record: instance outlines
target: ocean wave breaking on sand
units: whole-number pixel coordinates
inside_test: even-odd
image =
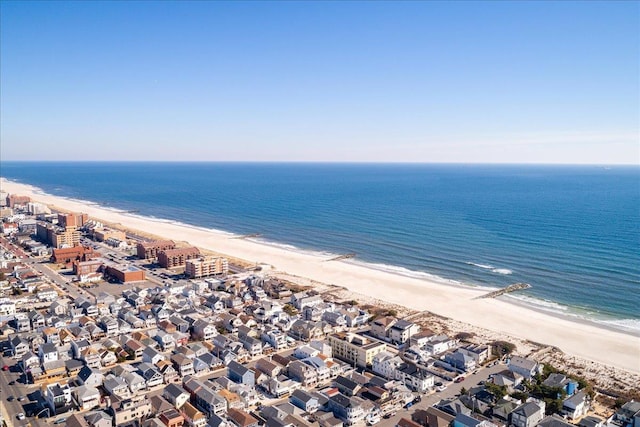
[[[556,302],[521,294],[514,293],[505,296],[512,302],[525,306],[532,309],[538,310],[562,317],[567,317],[579,321],[591,322],[606,327],[636,334],[640,334],[640,319],[617,319],[605,317],[601,314],[590,311],[586,312],[577,307],[573,307],[561,304]]]
[[[591,322],[607,327],[636,334],[640,333],[640,319],[626,319],[604,318],[597,313],[587,312],[580,312],[579,308],[575,308],[552,301],[534,297],[520,293],[506,295],[508,301],[545,312],[582,321]],[[37,187],[31,186],[35,194],[50,195],[66,200],[110,211],[127,217],[159,223],[175,225],[202,232],[219,234],[235,238],[242,237],[242,235],[218,229],[194,225],[167,218],[159,218],[152,215],[145,215],[91,201],[51,194]],[[368,262],[357,259],[340,260],[367,268],[412,278],[427,280],[445,285],[485,290],[489,292],[500,288],[449,279],[423,271],[412,270],[404,267],[389,264]],[[338,253],[301,248],[291,244],[273,241],[263,238],[246,238],[251,242],[278,248],[327,260],[342,255]],[[512,270],[482,263],[465,262],[469,265],[498,274],[506,275],[513,274]],[[15,179],[11,182],[20,182]]]

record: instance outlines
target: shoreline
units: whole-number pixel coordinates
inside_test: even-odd
[[[253,239],[239,239],[233,233],[185,224],[178,221],[149,217],[128,213],[123,209],[103,207],[91,201],[80,201],[44,193],[41,189],[1,178],[2,191],[27,195],[34,200],[66,210],[86,212],[90,217],[125,228],[189,243],[195,246],[234,258],[246,260],[250,264],[256,263],[274,266],[274,271],[268,272],[276,276],[279,272],[311,279],[318,282],[345,287],[348,291],[419,311],[426,311],[494,332],[556,347],[571,355],[636,373],[640,373],[640,338],[636,333],[575,316],[543,309],[514,298],[473,300],[478,296],[488,293],[492,288],[459,284],[424,273],[424,277],[414,277],[369,266],[364,262],[334,261],[326,262],[325,256],[291,246],[272,244]]]

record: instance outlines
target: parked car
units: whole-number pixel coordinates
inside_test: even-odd
[[[16,415],[16,416],[18,420],[24,420],[26,418],[24,413],[21,412]]]
[[[7,371],[11,368],[7,365],[4,365],[2,369],[3,371]]]

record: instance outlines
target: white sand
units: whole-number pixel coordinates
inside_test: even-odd
[[[201,230],[179,225],[135,217],[41,193],[34,187],[2,180],[0,187],[2,191],[30,196],[34,200],[68,210],[88,213],[92,217],[105,222],[119,223],[128,228],[180,241],[186,241],[196,246],[252,262],[270,264],[277,270],[329,284],[343,286],[354,292],[422,311],[427,311],[504,334],[555,346],[568,354],[619,368],[636,373],[640,372],[640,337],[608,329],[586,322],[579,322],[533,310],[498,299],[472,299],[487,291],[446,285],[423,279],[418,279],[376,270],[347,262],[327,262],[320,257],[241,239],[230,239],[228,234]]]

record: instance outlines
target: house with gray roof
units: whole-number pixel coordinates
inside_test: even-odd
[[[227,366],[228,370],[228,378],[237,383],[253,386],[255,385],[255,375],[253,371],[235,361],[231,361]]]
[[[318,397],[304,390],[298,389],[293,392],[290,398],[291,403],[306,412],[312,413],[318,410],[319,406]]]
[[[100,393],[96,387],[86,385],[82,385],[72,390],[72,394],[75,398],[78,403],[80,410],[89,410],[95,408],[99,406],[101,397]]]
[[[112,417],[104,411],[100,411],[96,410],[97,411],[90,412],[85,414],[84,417],[86,421],[90,427],[112,427]]]
[[[110,395],[114,395],[125,399],[130,397],[131,395],[127,382],[121,377],[117,377],[110,374],[105,377],[103,383],[103,387],[106,392]]]
[[[190,396],[188,392],[181,386],[173,383],[171,383],[164,388],[163,393],[163,397],[172,404],[178,409],[182,407],[189,400]]]
[[[510,423],[515,427],[534,427],[545,417],[545,405],[544,401],[530,401],[519,406],[510,413]]]
[[[329,398],[329,406],[335,417],[340,419],[347,425],[352,425],[362,421],[365,418],[366,414],[364,406],[364,401],[361,397],[353,396],[349,397],[339,393]]]
[[[530,379],[536,375],[542,372],[542,365],[534,360],[519,356],[514,356],[510,357],[508,364],[508,369],[512,372],[516,373],[522,376],[527,379]]]
[[[97,369],[84,366],[77,375],[78,381],[80,384],[89,386],[93,387],[97,387],[101,386],[104,380],[104,375]]]
[[[457,369],[467,372],[472,371],[476,368],[476,361],[470,356],[458,350],[459,351],[452,352],[445,355],[445,362]]]
[[[538,427],[575,427],[574,425],[567,422],[562,418],[556,414],[543,418],[538,424]]]
[[[581,417],[585,415],[589,408],[589,403],[587,394],[583,391],[581,391],[569,397],[563,401],[562,409],[562,413],[566,415],[569,419],[573,420]]]
[[[420,332],[420,326],[412,322],[402,319],[400,319],[393,324],[389,330],[388,334],[391,341],[397,343],[402,344],[409,341],[412,336]]]
[[[156,366],[150,363],[145,362],[138,364],[138,371],[146,383],[146,388],[151,388],[163,384],[164,379],[162,374]]]

